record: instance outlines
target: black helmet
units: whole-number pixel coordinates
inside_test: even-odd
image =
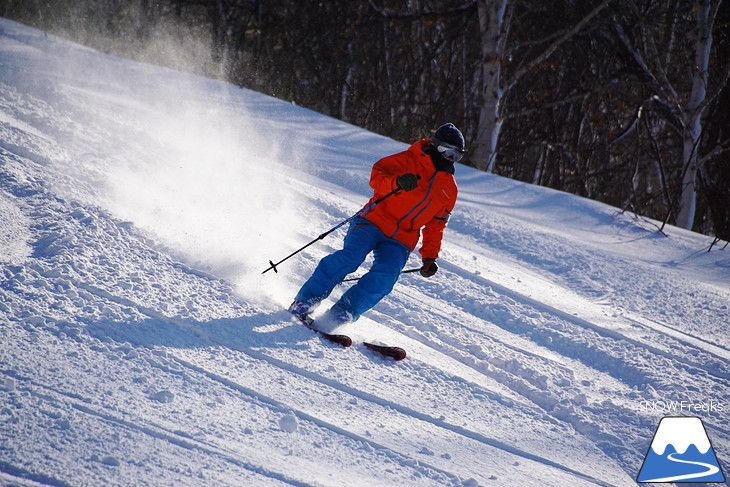
[[[465,141],[463,135],[453,123],[446,123],[437,129],[432,138],[432,145],[437,146],[441,143],[446,143],[455,147],[463,152],[465,147]]]
[[[465,143],[463,136],[459,130],[451,123],[447,123],[438,128],[431,140],[431,145],[445,158],[452,162],[459,162],[463,156]]]

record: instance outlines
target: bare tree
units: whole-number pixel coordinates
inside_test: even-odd
[[[481,35],[483,72],[482,107],[481,107],[474,154],[471,156],[475,166],[490,172],[494,171],[498,143],[502,126],[506,117],[504,97],[508,96],[511,89],[520,82],[525,75],[549,58],[561,45],[569,40],[603,10],[607,7],[611,0],[604,0],[571,28],[562,33],[533,58],[528,60],[522,59],[523,64],[509,74],[502,68],[507,62],[507,58],[516,48],[508,41],[511,19],[509,10],[510,0],[480,0],[478,4]]]
[[[672,129],[681,140],[679,188],[673,206],[679,206],[675,223],[685,228],[692,228],[695,219],[697,190],[697,178],[701,156],[700,142],[703,126],[703,116],[710,104],[726,86],[730,72],[730,64],[713,79],[710,78],[710,62],[713,45],[712,29],[722,0],[696,0],[691,3],[681,0],[675,0],[660,5],[649,2],[641,8],[634,0],[623,0],[633,15],[629,22],[626,17],[615,24],[616,35],[645,77],[647,85],[662,108],[661,112],[667,121],[666,127]],[[649,19],[657,17],[670,20],[663,25],[657,25]],[[632,30],[629,34],[624,27],[628,24]]]
[[[482,98],[476,135],[474,152],[472,158],[476,166],[489,172],[493,172],[497,149],[497,145],[503,121],[502,113],[503,109],[504,93],[501,83],[502,65],[505,60],[506,47],[510,24],[509,0],[480,0],[478,4],[479,25],[481,34]]]

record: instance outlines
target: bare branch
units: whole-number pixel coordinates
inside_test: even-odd
[[[698,167],[704,164],[711,159],[722,154],[730,152],[730,140],[727,140],[720,145],[716,147],[711,151],[700,158],[698,162]]]
[[[477,4],[476,0],[468,2],[463,5],[454,8],[417,12],[394,12],[378,6],[376,5],[374,0],[368,0],[368,3],[373,10],[383,17],[394,19],[411,20],[417,20],[426,17],[439,17],[458,14],[462,14],[472,9],[476,8]]]
[[[654,72],[648,65],[640,51],[636,49],[621,25],[618,23],[614,23],[614,29],[624,46],[629,52],[638,66],[651,82],[654,89],[659,96],[658,100],[668,108],[676,120],[682,120],[681,109],[676,102],[676,98],[672,96],[673,89],[660,80]]]
[[[626,137],[635,130],[642,118],[644,107],[648,102],[655,101],[659,97],[651,96],[640,103],[637,109],[635,117],[631,123],[622,133],[617,136],[612,140],[608,142],[608,146],[618,142]]]
[[[541,54],[521,68],[515,73],[505,87],[505,91],[511,89],[520,79],[537,65],[547,59],[566,41],[576,34],[607,6],[613,0],[605,0],[573,27],[555,41]]]

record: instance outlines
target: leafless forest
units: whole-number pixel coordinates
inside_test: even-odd
[[[724,241],[730,237],[730,3],[717,0],[355,0],[304,1],[297,0],[0,0],[0,14],[108,52],[219,78],[305,106],[405,142],[425,136],[446,120],[459,125],[468,141],[468,164],[505,176],[574,193],[605,202],[634,213],[715,236]]]

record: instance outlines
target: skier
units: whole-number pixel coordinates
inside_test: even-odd
[[[438,128],[431,139],[418,140],[405,151],[382,158],[374,164],[369,181],[375,193],[360,215],[352,221],[344,241],[343,249],[324,257],[319,263],[314,272],[301,288],[289,308],[290,312],[300,317],[307,317],[348,274],[356,270],[371,251],[375,257],[371,269],[335,303],[330,310],[317,320],[317,329],[330,331],[342,324],[356,320],[391,291],[410,254],[415,248],[423,231],[420,274],[425,277],[432,277],[439,270],[436,261],[439,254],[443,232],[456,201],[458,192],[454,176],[454,163],[463,158],[465,142],[462,134],[451,122]],[[373,201],[397,189],[396,193],[372,207]]]

